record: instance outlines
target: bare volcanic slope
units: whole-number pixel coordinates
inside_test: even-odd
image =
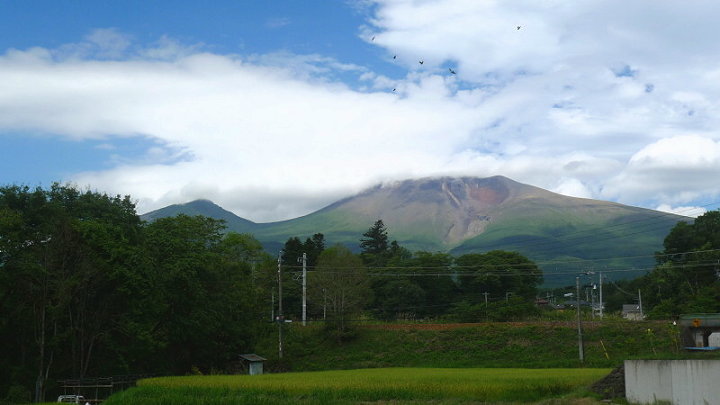
[[[576,260],[599,259],[583,266],[596,266],[596,270],[651,265],[653,252],[661,250],[664,237],[677,222],[688,218],[610,202],[569,197],[517,182],[501,176],[487,178],[464,177],[458,178],[432,178],[403,181],[376,186],[356,195],[339,201],[311,214],[291,220],[269,223],[254,223],[237,217],[237,221],[226,218],[230,230],[252,233],[268,247],[278,247],[291,236],[306,237],[318,232],[323,233],[329,243],[344,243],[356,249],[361,235],[378,219],[382,219],[389,229],[390,237],[411,250],[444,251],[460,254],[498,249],[518,251],[535,260],[549,263],[542,265],[547,275],[550,267],[559,271],[571,270],[587,270],[561,264]],[[641,259],[626,259],[631,256],[646,256]],[[157,217],[157,212],[145,215]]]

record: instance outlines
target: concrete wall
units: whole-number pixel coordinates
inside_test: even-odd
[[[625,380],[626,398],[630,403],[647,404],[654,404],[662,401],[679,405],[720,405],[720,360],[625,360]]]

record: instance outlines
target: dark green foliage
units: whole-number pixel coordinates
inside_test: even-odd
[[[452,270],[453,258],[449,254],[443,253],[416,252],[411,258],[405,261],[405,267],[404,271],[418,275],[424,275],[409,278],[418,288],[425,292],[425,299],[423,305],[414,311],[420,318],[433,317],[446,313],[449,307],[449,304],[457,300],[457,295],[458,291],[457,286],[451,275]]]
[[[82,376],[92,372],[97,361],[116,356],[111,346],[127,304],[139,261],[137,247],[141,232],[140,222],[128,197],[114,197],[54,184],[49,190],[14,186],[0,188],[0,205],[4,218],[0,225],[0,247],[2,251],[0,304],[3,315],[0,327],[6,340],[2,346],[7,352],[1,357],[9,362],[2,369],[16,373],[2,380],[14,379],[27,387],[33,385],[25,379],[34,374],[34,400],[42,400],[55,372]]]
[[[484,300],[482,293],[488,293],[492,296],[505,296],[509,293],[515,296],[519,296],[529,300],[534,299],[537,293],[537,288],[542,282],[542,273],[533,262],[516,252],[492,251],[484,254],[468,254],[458,257],[455,262],[459,271],[472,274],[460,278],[460,288],[464,296],[471,302],[479,303]]]
[[[372,284],[374,294],[373,311],[378,318],[386,320],[399,319],[404,319],[408,320],[415,319],[419,310],[424,310],[426,301],[426,294],[424,289],[406,278],[386,277],[377,277]]]
[[[389,250],[390,246],[388,240],[387,230],[383,221],[379,219],[363,234],[363,238],[360,240],[361,256],[364,263],[371,267],[375,267],[384,266],[387,262],[389,258]]]
[[[141,222],[129,197],[111,196],[55,184],[48,190],[14,186],[0,188],[0,382],[0,397],[21,395],[23,386],[37,400],[42,400],[58,379],[150,372],[154,373],[187,372],[193,365],[202,369],[223,368],[239,353],[251,349],[259,316],[251,262],[266,261],[258,242],[248,235],[229,234],[223,239],[223,223],[209,218],[181,216],[161,219],[148,225]]]
[[[323,305],[323,311],[326,315],[325,323],[328,328],[333,329],[341,336],[347,332],[351,322],[364,308],[366,304],[370,301],[372,292],[366,270],[359,258],[343,245],[336,245],[323,251],[320,255],[314,272],[309,276],[310,296],[315,306]]]
[[[283,279],[283,314],[287,318],[301,319],[302,311],[302,259],[304,253],[306,260],[306,268],[311,270],[316,266],[319,255],[325,250],[325,242],[323,234],[317,233],[310,237],[303,242],[297,237],[292,237],[287,240],[282,251]]]
[[[221,367],[231,361],[240,350],[251,346],[253,324],[258,320],[252,315],[253,297],[254,293],[251,286],[251,269],[249,263],[233,260],[228,251],[242,253],[242,244],[236,240],[235,249],[227,249],[234,243],[230,241],[222,242],[222,222],[205,217],[180,216],[160,219],[147,226],[145,250],[155,278],[155,311],[152,316],[157,320],[151,331],[159,347],[153,360],[156,365],[163,364],[166,370],[176,373],[182,373],[194,366],[207,370],[213,367]]]
[[[675,317],[683,313],[704,312],[712,313],[720,312],[720,243],[720,211],[711,211],[699,217],[691,225],[681,221],[673,228],[664,241],[664,251],[657,254],[657,266],[653,271],[630,285],[642,290],[644,306],[650,310],[646,311],[650,317],[657,319]]]
[[[311,238],[307,238],[303,244],[304,252],[307,256],[307,266],[314,267],[317,263],[318,258],[325,249],[325,239],[323,233],[315,233]]]

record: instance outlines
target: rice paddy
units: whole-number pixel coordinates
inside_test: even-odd
[[[469,369],[415,368],[370,369],[269,374],[259,376],[233,375],[169,377],[154,378],[140,381],[137,387],[113,396],[104,404],[281,404],[285,403],[318,404],[335,404],[391,401],[395,403],[463,403],[481,401],[501,402],[505,401],[530,402],[557,397],[591,384],[609,373],[610,369],[517,369],[473,368]]]

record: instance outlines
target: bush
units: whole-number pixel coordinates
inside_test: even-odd
[[[5,398],[5,402],[11,404],[27,403],[31,401],[32,392],[25,387],[21,385],[11,385],[8,390]]]

